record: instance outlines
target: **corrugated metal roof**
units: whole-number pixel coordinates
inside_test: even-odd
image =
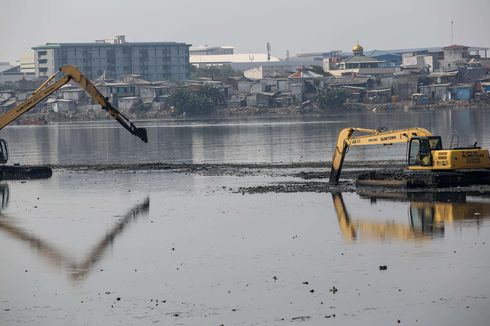
[[[0,65],[0,73],[6,72],[7,71],[11,69],[19,67],[18,65]]]
[[[301,69],[287,77],[292,79],[297,78],[312,79],[319,78],[323,78],[324,76],[308,70]]]
[[[344,60],[345,63],[383,63],[386,61],[381,61],[370,57],[364,56],[352,56]]]
[[[430,79],[431,78],[444,77],[453,77],[457,75],[458,73],[457,69],[456,71],[437,72],[433,72],[429,74]]]
[[[442,84],[438,84],[424,85],[420,86],[420,88],[424,88],[437,87],[447,87],[451,86],[451,83],[446,83]]]

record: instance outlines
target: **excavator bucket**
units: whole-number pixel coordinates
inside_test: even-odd
[[[140,138],[143,142],[148,143],[147,131],[146,128],[136,128],[133,133],[136,136]]]

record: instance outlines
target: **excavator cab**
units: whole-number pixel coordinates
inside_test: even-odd
[[[8,149],[6,141],[4,139],[0,139],[0,164],[4,164],[7,163],[8,159]]]
[[[409,143],[408,158],[408,166],[433,166],[432,150],[442,150],[442,140],[440,136],[428,136],[426,137],[415,137],[411,138]]]

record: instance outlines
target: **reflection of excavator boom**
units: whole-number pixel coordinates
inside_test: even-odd
[[[60,68],[59,72],[63,72],[64,76],[58,80],[51,83],[55,78],[56,74],[52,76],[47,80],[24,102],[0,116],[0,130],[30,110],[41,101],[72,80],[79,84],[95,101],[128,131],[139,138],[144,142],[148,142],[147,136],[147,132],[145,128],[137,128],[129,119],[116,109],[112,105],[80,71],[77,67],[67,65]],[[0,140],[0,163],[6,163],[8,159],[8,152],[6,144],[4,140]]]
[[[93,247],[82,261],[78,262],[55,246],[44,240],[33,235],[10,221],[12,219],[0,212],[0,229],[12,237],[37,249],[39,254],[43,257],[51,264],[57,266],[63,266],[70,270],[71,278],[75,281],[85,277],[102,258],[107,249],[112,245],[117,237],[126,229],[129,224],[140,216],[148,213],[150,202],[148,197],[142,203],[138,204],[127,212]],[[8,202],[8,185],[4,184],[0,184],[0,196]]]
[[[356,221],[351,220],[343,199],[342,194],[338,193],[332,193],[333,201],[339,224],[339,227],[344,239],[349,241],[356,240],[360,237],[374,238],[379,239],[409,239],[417,237],[417,235],[409,225],[403,225],[390,222],[380,223],[380,222],[356,220]]]
[[[390,145],[396,143],[409,143],[407,160],[409,170],[447,171],[465,170],[490,169],[490,164],[489,151],[476,146],[464,147],[457,147],[443,150],[442,145],[442,140],[440,136],[433,136],[430,131],[422,128],[413,128],[397,130],[352,128],[345,128],[340,131],[334,152],[330,177],[330,183],[338,184],[347,149],[352,146],[381,145]],[[364,135],[352,137],[354,132],[362,133]]]

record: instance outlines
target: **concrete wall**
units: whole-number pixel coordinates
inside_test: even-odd
[[[398,95],[401,100],[405,100],[410,99],[412,94],[417,93],[418,76],[413,74],[402,74],[398,75],[394,75],[392,88],[395,95]]]
[[[444,50],[444,59],[441,63],[441,68],[445,70],[449,70],[456,69],[456,68],[464,66],[467,61],[469,60],[469,56],[468,49],[452,49],[448,50]]]
[[[250,89],[250,93],[253,94],[260,93],[265,91],[265,84],[262,82],[261,81],[251,84]]]
[[[237,84],[238,92],[247,94],[251,92],[251,88],[252,82],[248,81],[238,81]]]
[[[247,70],[244,71],[244,76],[250,79],[263,79],[264,77],[263,70],[263,66],[259,66],[261,67],[258,67]]]

